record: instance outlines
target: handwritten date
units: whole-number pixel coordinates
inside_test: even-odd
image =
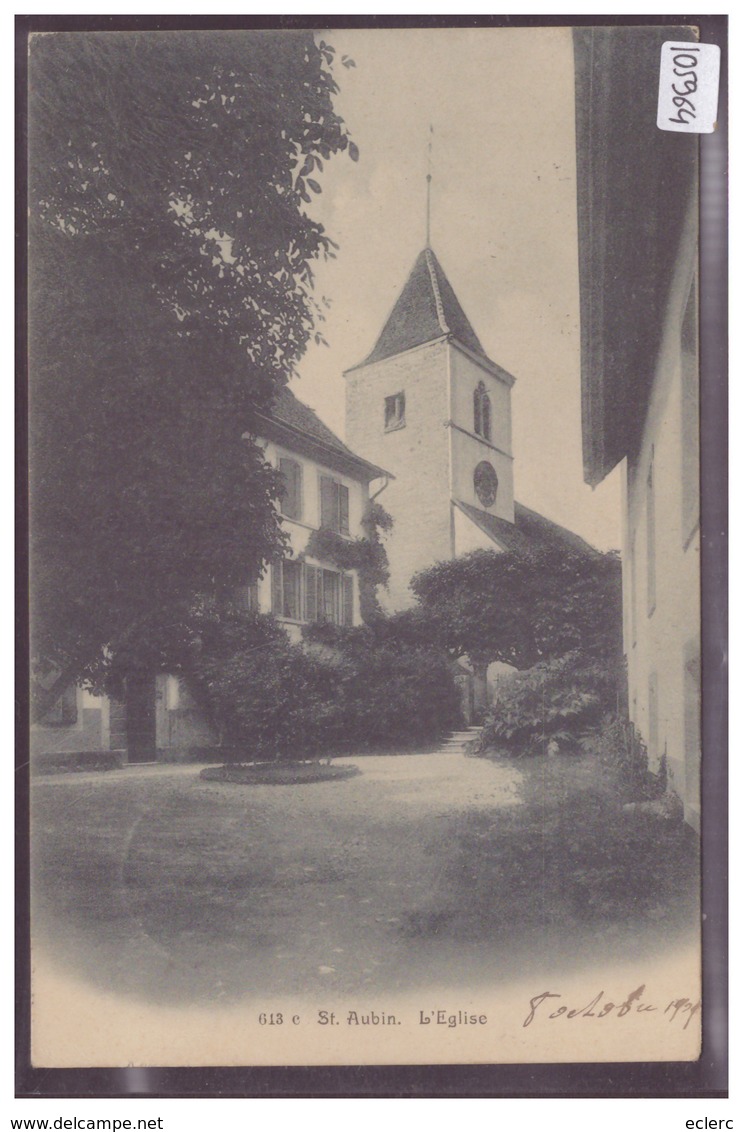
[[[686,1019],[682,1028],[686,1030],[692,1019],[701,1009],[701,1002],[685,998],[671,1000],[664,1008],[642,1001],[646,986],[642,984],[634,990],[619,1004],[605,998],[605,990],[599,991],[589,1002],[582,1006],[570,1008],[562,1003],[554,1009],[555,1001],[564,997],[556,992],[545,991],[531,998],[529,1004],[529,1011],[521,1026],[528,1027],[538,1015],[546,1020],[588,1018],[603,1019],[611,1015],[622,1019],[630,1014],[661,1013],[668,1016],[668,1022],[674,1022],[677,1017]]]

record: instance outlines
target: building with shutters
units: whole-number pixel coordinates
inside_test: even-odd
[[[249,590],[248,601],[257,611],[274,614],[295,641],[300,639],[302,625],[321,620],[340,625],[354,626],[361,623],[359,581],[356,571],[345,571],[312,555],[311,533],[322,528],[349,540],[364,536],[362,521],[370,497],[383,491],[391,478],[382,468],[358,456],[331,431],[311,409],[286,388],[275,398],[271,413],[259,418],[260,438],[267,460],[284,476],[285,490],[280,505],[283,528],[290,536],[291,552],[282,562],[268,566],[265,575]]]
[[[384,489],[390,478],[383,469],[358,456],[287,388],[275,398],[271,413],[259,416],[259,442],[267,459],[284,477],[285,489],[280,502],[281,522],[290,539],[290,548],[282,562],[268,565],[262,579],[246,585],[239,596],[249,609],[275,616],[295,643],[301,639],[302,626],[319,620],[349,626],[361,623],[358,574],[311,554],[311,535],[322,528],[350,541],[363,535],[362,519],[371,494]],[[216,740],[183,681],[173,674],[138,674],[128,679],[126,704],[72,686],[62,695],[41,724],[32,726],[32,754],[73,753],[118,750],[130,762],[150,762],[159,755],[213,746]]]

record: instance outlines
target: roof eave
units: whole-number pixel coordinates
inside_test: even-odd
[[[350,476],[368,483],[375,479],[383,478],[394,479],[392,473],[350,452],[345,452],[326,444],[317,438],[287,423],[258,412],[255,417],[264,427],[256,432],[255,436],[263,436],[286,443],[288,447],[293,447],[328,467],[345,472]]]
[[[452,503],[465,517],[468,521],[472,523],[484,534],[488,537],[493,544],[497,546],[503,551],[507,551],[508,547],[495,536],[491,530],[489,530],[485,524],[479,521],[477,517],[470,514],[456,498],[452,498]]]
[[[658,56],[662,40],[694,40],[691,27],[578,28],[573,31],[576,86],[577,195],[581,340],[581,382],[584,480],[594,487],[626,456],[636,450],[645,417],[662,337],[661,332],[689,206],[695,212],[693,196],[697,173],[698,136],[659,131],[644,102],[633,97],[637,89],[650,89],[657,80]],[[620,120],[615,117],[617,105],[625,107]]]
[[[412,346],[395,354],[391,354],[372,360],[373,350],[367,355],[365,359],[343,370],[343,375],[345,376],[360,369],[373,365],[377,365],[387,360],[392,357],[401,357],[435,344],[439,344],[448,340],[451,336],[448,332],[435,338],[430,339]]]

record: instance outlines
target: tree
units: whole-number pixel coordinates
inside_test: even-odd
[[[609,657],[621,654],[621,571],[617,554],[584,551],[556,545],[540,545],[526,551],[502,552],[479,550],[450,561],[441,562],[415,576],[410,584],[420,605],[406,617],[403,631],[428,633],[456,657],[467,655],[477,669],[499,660],[522,670],[578,649],[585,657]]]
[[[65,683],[91,675],[137,624],[204,591],[221,592],[258,575],[265,561],[281,551],[282,537],[273,506],[279,484],[254,441],[256,416],[290,375],[320,317],[312,292],[312,261],[332,253],[332,242],[306,211],[326,159],[341,150],[359,156],[334,108],[333,49],[304,32],[262,33],[56,33],[32,38],[29,69],[30,405],[32,647],[39,669],[60,674],[37,704],[42,713]]]

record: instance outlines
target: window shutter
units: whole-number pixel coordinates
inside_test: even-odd
[[[281,616],[283,612],[282,607],[282,562],[277,562],[271,565],[271,582],[272,604],[272,611],[274,615]]]
[[[325,572],[320,568],[316,568],[316,620],[320,621],[324,619],[324,602],[325,598],[324,575]]]
[[[313,566],[305,564],[304,569],[304,619],[309,622],[314,622],[318,620],[317,584],[318,569]]]
[[[323,615],[324,619],[334,624],[340,624],[340,611],[339,576],[336,572],[328,570],[323,570]]]
[[[295,620],[301,620],[301,586],[302,564],[292,560],[284,560],[283,565],[283,611],[285,616]]]
[[[336,498],[334,481],[329,477],[321,475],[320,480],[321,512],[321,526],[333,530],[337,530],[337,509],[335,503]]]
[[[481,402],[481,393],[479,387],[475,389],[473,397],[474,405],[474,432],[478,435],[480,435],[482,427]]]
[[[284,479],[284,491],[281,503],[281,511],[286,517],[294,519],[302,519],[302,467],[296,460],[286,457],[279,457],[278,468]]]
[[[353,575],[344,575],[342,579],[343,591],[342,624],[346,626],[353,625]]]
[[[337,486],[339,501],[339,514],[340,532],[345,534],[349,533],[349,492],[346,486],[339,484]]]

